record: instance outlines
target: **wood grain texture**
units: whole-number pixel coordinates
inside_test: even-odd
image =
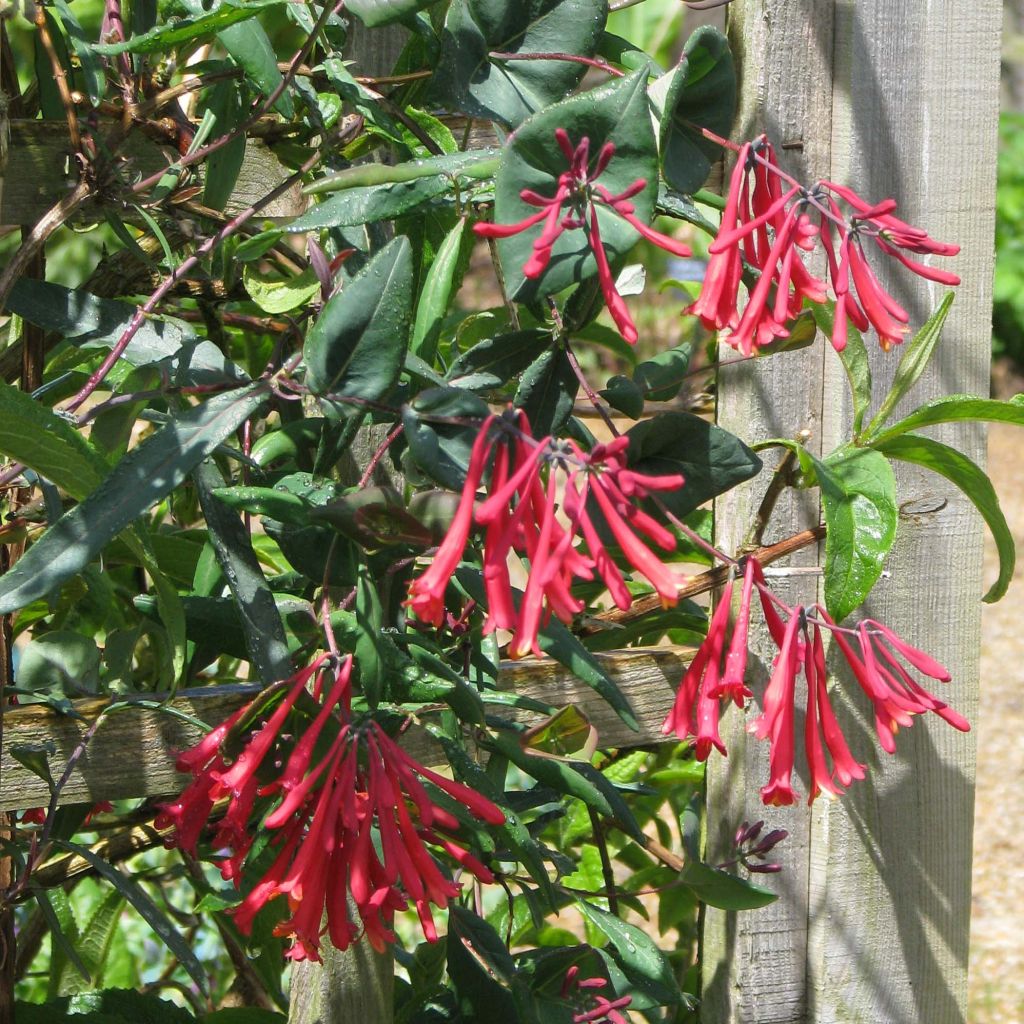
[[[768,779],[767,746],[744,732],[756,709],[743,716],[734,707],[723,717],[723,734],[730,756],[708,760],[708,861],[725,860],[736,828],[744,820],[766,819],[767,827],[789,830],[782,857],[785,871],[760,879],[783,897],[762,910],[736,914],[708,908],[705,915],[702,1019],[709,1024],[784,1024],[806,1020],[805,965],[807,946],[807,877],[810,855],[810,823],[804,808],[764,808],[758,792]],[[821,176],[828,170],[831,81],[831,56],[822,47],[831,36],[832,4],[818,0],[736,0],[731,9],[729,34],[741,74],[741,105],[734,138],[747,139],[767,131],[786,170],[801,178]],[[820,344],[814,348],[731,367],[720,376],[718,423],[751,442],[809,431],[811,451],[822,450],[823,370],[825,354]],[[733,553],[743,541],[779,457],[775,451],[765,451],[765,470],[754,480],[715,503],[716,543]],[[819,523],[818,494],[784,491],[764,537],[767,543]],[[814,601],[818,580],[814,572],[772,577],[775,592],[790,605]],[[757,694],[763,691],[774,650],[764,628],[752,631],[751,681]],[[808,569],[820,564],[818,550],[811,546],[781,565]]]
[[[901,733],[895,758],[880,754],[863,702],[838,670],[833,689],[841,720],[855,753],[870,764],[869,777],[841,800],[784,810],[762,808],[756,791],[766,777],[763,750],[754,751],[733,716],[729,763],[711,764],[709,845],[743,819],[766,816],[770,824],[791,829],[783,874],[770,878],[784,898],[767,909],[739,916],[707,913],[704,1021],[755,1024],[862,1022],[950,1024],[964,1020],[969,912],[974,749],[972,740],[935,719]],[[766,128],[776,141],[802,142],[807,178],[826,176],[852,186],[871,201],[895,195],[903,217],[964,248],[954,267],[964,279],[937,358],[902,410],[950,391],[987,394],[1000,5],[990,0],[972,6],[969,15],[946,0],[799,0],[735,0],[731,32],[744,73],[742,135]],[[898,541],[866,610],[942,660],[955,674],[948,699],[968,717],[976,706],[981,580],[981,527],[968,502],[941,478],[897,466],[900,503],[937,497],[938,512],[901,517]],[[724,377],[719,420],[749,438],[810,428],[826,452],[848,436],[851,411],[839,360],[821,342],[822,363],[806,352]],[[941,289],[872,261],[918,327],[941,297]],[[733,542],[764,480],[718,504],[719,543]],[[983,459],[983,431],[975,427],[935,430],[935,436]],[[878,396],[884,396],[900,354],[879,352],[869,337]],[[772,582],[790,604],[814,598],[814,587]],[[798,510],[786,506],[773,521],[788,531]]]
[[[879,753],[861,701],[854,698],[844,706],[844,722],[859,753],[871,751],[869,779],[839,802],[815,808],[810,884],[813,907],[807,989],[814,1021],[961,1022],[965,1013],[970,907],[975,748],[973,740],[931,716],[900,735],[895,758]],[[879,0],[846,1],[836,6],[831,176],[870,197],[896,196],[902,217],[963,248],[952,266],[963,279],[936,359],[896,415],[936,396],[956,392],[988,395],[1001,3],[982,0],[966,12],[951,0],[894,4]],[[946,663],[955,679],[942,695],[970,719],[976,711],[980,649],[982,526],[967,499],[943,479],[914,467],[896,465],[900,505],[925,498],[937,512],[901,516],[896,546],[865,611]],[[919,326],[937,304],[945,289],[875,262],[892,291]],[[984,460],[984,430],[976,425],[938,429],[932,435],[979,460]],[[877,394],[886,393],[897,361],[871,347]],[[838,439],[848,427],[848,412],[835,402],[828,410],[841,418],[828,428]],[[833,393],[842,386],[834,379],[825,386]]]
[[[180,717],[185,715],[211,726],[221,722],[259,690],[253,685],[241,685],[182,691],[159,710],[160,695],[145,695],[146,706],[126,707],[107,713],[64,789],[62,802],[93,801],[178,793],[187,778],[174,770],[172,754],[196,743],[204,731]],[[662,741],[660,729],[688,660],[688,652],[675,649],[652,649],[597,655],[629,700],[641,725],[640,733],[630,730],[597,694],[552,660],[502,663],[500,686],[556,707],[579,705],[597,730],[603,747],[629,746]],[[68,758],[87,729],[111,703],[103,698],[73,701],[76,717],[58,714],[42,706],[10,708],[4,714],[0,810],[20,809],[48,802],[47,786],[12,756],[12,747],[38,747],[49,742],[55,746],[49,762],[54,779],[60,777]],[[402,744],[418,760],[439,763],[444,760],[424,733],[411,729]],[[536,713],[497,707],[494,713],[515,722],[535,722],[544,717]]]
[[[0,175],[0,225],[31,225],[73,188],[74,178],[70,165],[71,153],[65,122],[11,120],[8,162]],[[248,139],[244,165],[225,210],[230,215],[237,214],[286,178],[290,172],[261,140]],[[172,163],[177,155],[173,148],[159,144],[138,130],[130,134],[122,147],[123,164],[120,172],[129,180],[145,177]],[[306,202],[298,185],[261,211],[262,218],[294,217]],[[83,215],[92,216],[96,210],[86,206]]]

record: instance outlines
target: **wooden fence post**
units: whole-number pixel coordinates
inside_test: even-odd
[[[704,1021],[717,1023],[864,1022],[950,1024],[964,1020],[970,900],[975,743],[938,721],[921,721],[899,737],[896,757],[880,756],[863,703],[839,682],[836,691],[844,726],[870,777],[838,801],[785,809],[762,808],[757,791],[767,775],[765,746],[746,737],[741,716],[730,716],[730,756],[709,766],[709,860],[741,820],[761,818],[789,830],[783,873],[770,879],[783,898],[764,910],[736,915],[709,910],[704,928]],[[964,278],[938,355],[904,408],[952,391],[988,395],[1000,8],[999,0],[981,0],[969,8],[944,0],[734,0],[729,29],[743,77],[738,137],[769,132],[787,169],[811,180],[827,176],[876,201],[894,195],[904,218],[964,248],[954,267]],[[976,708],[980,635],[981,526],[968,501],[941,477],[897,466],[900,535],[866,611],[942,660],[954,674],[948,700],[969,717]],[[809,429],[814,449],[831,450],[848,432],[851,416],[842,369],[825,341],[817,347],[726,372],[721,382],[719,421],[751,440]],[[733,549],[766,484],[765,477],[717,505],[718,542]],[[883,279],[920,327],[943,293],[940,287],[880,266]],[[784,601],[804,602],[820,594],[820,578],[806,569],[772,581]],[[792,496],[776,515],[779,533],[816,521],[817,497]],[[982,460],[984,432],[976,427],[937,430],[937,437]],[[871,352],[877,390],[888,386],[899,354]]]
[[[323,964],[301,962],[292,967],[289,1020],[293,1024],[389,1024],[393,1019],[393,990],[394,958],[390,951],[378,954],[365,942],[359,942],[344,953],[334,949],[325,937],[323,944]],[[357,63],[357,73],[370,76],[385,75],[392,71],[408,35],[400,26],[368,31],[357,18],[349,17],[350,33],[347,45],[349,54]],[[365,428],[354,447],[357,468],[364,466],[383,436],[379,428]]]

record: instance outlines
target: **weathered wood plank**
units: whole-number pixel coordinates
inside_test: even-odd
[[[175,772],[172,752],[188,748],[202,736],[202,730],[178,716],[185,715],[212,726],[221,722],[260,688],[243,685],[183,691],[168,702],[166,711],[156,708],[161,695],[145,695],[145,705],[114,711],[103,719],[62,793],[64,803],[172,794],[180,790],[187,777]],[[650,649],[597,656],[613,676],[634,709],[641,726],[640,733],[630,730],[607,704],[586,685],[550,660],[502,663],[501,687],[557,707],[579,705],[598,731],[602,747],[630,746],[662,741],[660,728],[687,662],[687,653],[676,649]],[[3,750],[0,759],[0,811],[42,805],[49,800],[45,784],[12,756],[11,747],[39,747],[52,742],[51,773],[58,779],[83,735],[110,703],[107,699],[89,699],[73,702],[79,717],[62,716],[40,705],[8,709],[4,715]],[[410,730],[402,745],[421,761],[440,763],[440,753],[423,731]],[[529,723],[542,719],[539,714],[495,706],[494,713],[510,720]]]
[[[31,225],[71,190],[76,180],[65,122],[11,120],[8,160],[0,184],[0,225]],[[244,166],[225,210],[230,214],[236,214],[264,195],[291,173],[262,141],[250,138],[247,142]],[[140,131],[132,131],[124,142],[121,153],[125,160],[121,173],[129,180],[146,177],[173,163],[177,155],[173,147],[161,144]],[[282,196],[260,213],[262,218],[293,217],[305,202],[299,184]],[[88,205],[82,215],[90,215]]]
[[[971,6],[969,18],[953,0],[913,0],[897,5],[881,0],[837,4],[835,85],[832,126],[832,176],[870,197],[896,196],[903,218],[927,228],[934,237],[962,244],[962,253],[951,265],[963,278],[937,357],[900,411],[951,391],[988,395],[1001,2],[984,0]],[[930,716],[899,736],[897,757],[873,756],[869,785],[860,784],[841,801],[816,807],[813,822],[808,997],[816,1021],[876,1020],[957,1024],[965,1015],[970,906],[975,742]],[[947,664],[955,679],[943,696],[971,719],[977,707],[980,646],[982,527],[968,500],[942,478],[911,467],[897,466],[898,500],[935,511],[901,515],[897,544],[865,610]],[[938,302],[945,289],[883,265],[883,280],[919,326]],[[980,461],[984,459],[984,429],[970,426],[938,429],[933,435]],[[851,700],[843,720],[860,751],[875,745],[861,702]],[[873,349],[873,368],[878,388],[888,388],[897,360]],[[835,407],[837,437],[849,422],[848,414]]]
[[[974,742],[937,721],[922,721],[900,736],[895,759],[879,753],[863,705],[838,677],[835,687],[842,722],[856,753],[870,763],[870,777],[839,801],[781,811],[761,807],[757,790],[765,775],[764,750],[752,754],[735,715],[729,764],[711,764],[709,779],[709,845],[722,841],[736,820],[761,816],[792,831],[782,875],[769,878],[784,898],[770,908],[737,916],[708,911],[705,935],[705,1020],[714,1024],[879,1021],[889,1024],[952,1024],[963,1020],[967,960]],[[974,5],[968,19],[948,1],[909,0],[897,6],[882,0],[734,0],[732,34],[744,73],[742,134],[766,129],[779,141],[801,144],[806,174],[849,184],[869,198],[897,197],[902,215],[939,238],[964,245],[956,269],[964,278],[939,358],[912,394],[910,405],[950,391],[987,392],[1000,5],[994,0]],[[900,503],[931,496],[936,512],[901,518],[899,540],[866,611],[939,657],[955,674],[949,700],[969,716],[976,705],[981,550],[979,525],[966,500],[940,478],[900,469],[898,477]],[[777,377],[772,366],[724,375],[719,422],[739,425],[746,439],[810,426],[828,451],[848,433],[851,416],[840,364],[824,344],[822,365],[803,352]],[[920,326],[942,290],[879,265],[884,282]],[[727,546],[754,497],[739,493],[719,504],[719,541]],[[981,459],[982,430],[957,428],[936,432],[944,440]],[[879,395],[890,380],[899,356],[871,354]],[[814,587],[783,589],[773,580],[786,602],[814,599]],[[793,528],[789,509],[782,509],[781,529]],[[807,423],[793,406],[794,401],[813,414]]]
[[[744,731],[748,720],[733,707],[723,718],[723,736],[730,752],[727,760],[712,756],[708,769],[708,861],[725,860],[737,824],[764,818],[770,826],[788,829],[783,872],[760,879],[783,897],[765,909],[735,914],[710,908],[705,912],[702,1019],[712,1024],[785,1024],[807,1019],[804,975],[807,941],[807,875],[810,853],[810,823],[803,808],[764,808],[758,792],[768,777],[767,747]],[[741,77],[741,104],[735,138],[748,139],[767,131],[787,171],[806,179],[828,171],[832,75],[827,43],[831,34],[832,4],[815,0],[737,0],[732,6],[729,32]],[[811,451],[822,451],[823,349],[820,344],[814,348],[730,367],[720,377],[718,423],[750,442],[809,431]],[[765,451],[766,470],[749,485],[732,491],[715,504],[716,543],[731,554],[743,543],[778,456]],[[765,538],[767,542],[819,523],[818,492],[789,492],[779,501]],[[806,572],[772,577],[772,585],[787,604],[813,602],[818,578]],[[752,631],[751,684],[762,693],[775,650],[765,630]],[[809,547],[783,564],[808,570],[819,564],[817,548]]]

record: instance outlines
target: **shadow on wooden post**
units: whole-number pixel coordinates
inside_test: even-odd
[[[731,713],[722,724],[730,758],[708,761],[708,857],[713,861],[739,821],[760,818],[789,830],[784,871],[763,880],[783,897],[769,908],[738,914],[708,909],[703,930],[703,1020],[708,1024],[835,1024],[852,1021],[898,1024],[963,1024],[970,906],[974,741],[939,722],[922,721],[900,736],[895,758],[880,753],[863,708],[841,671],[833,672],[836,711],[856,757],[869,763],[869,776],[840,800],[765,809],[757,791],[767,777],[765,744],[747,740],[742,716]],[[903,218],[963,247],[954,270],[964,279],[938,353],[908,398],[913,405],[953,392],[988,394],[1000,2],[984,0],[961,12],[914,0],[733,0],[729,35],[743,75],[737,133],[748,139],[765,130],[782,151],[782,166],[811,182],[822,176],[851,187],[873,202],[893,195]],[[936,476],[897,466],[898,502],[929,496],[943,499],[940,511],[903,520],[887,568],[864,609],[950,667],[954,681],[942,696],[970,719],[977,705],[981,551],[981,523],[964,497]],[[848,438],[852,412],[839,361],[822,339],[819,347],[724,372],[719,385],[719,422],[728,429],[738,424],[747,443],[808,428],[826,453]],[[880,265],[882,281],[919,327],[942,297],[940,287]],[[716,539],[728,552],[737,540],[734,526],[756,502],[761,481],[729,493],[716,506]],[[810,575],[795,574],[772,584],[788,605],[811,602],[821,593]],[[950,424],[935,436],[975,459],[984,453],[982,430]],[[790,496],[771,526],[782,534],[816,520],[815,509]],[[877,389],[885,394],[899,357],[879,351],[872,335],[867,339]],[[762,644],[760,673],[770,664],[771,645]]]

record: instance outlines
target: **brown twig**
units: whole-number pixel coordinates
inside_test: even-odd
[[[41,45],[46,53],[65,112],[71,146],[77,156],[83,157],[82,139],[79,127],[77,111],[63,66],[55,49],[46,18],[46,8],[41,2],[35,5],[35,25]]]
[[[592,624],[585,624],[576,632],[583,636],[592,635],[609,626],[621,626],[633,622],[662,607],[662,600],[657,594],[637,599],[627,610],[613,609],[592,617]],[[823,524],[796,534],[773,545],[758,548],[747,553],[766,566],[821,540],[826,535]],[[707,570],[692,578],[678,590],[678,600],[694,597],[725,585],[733,568],[730,564]]]

